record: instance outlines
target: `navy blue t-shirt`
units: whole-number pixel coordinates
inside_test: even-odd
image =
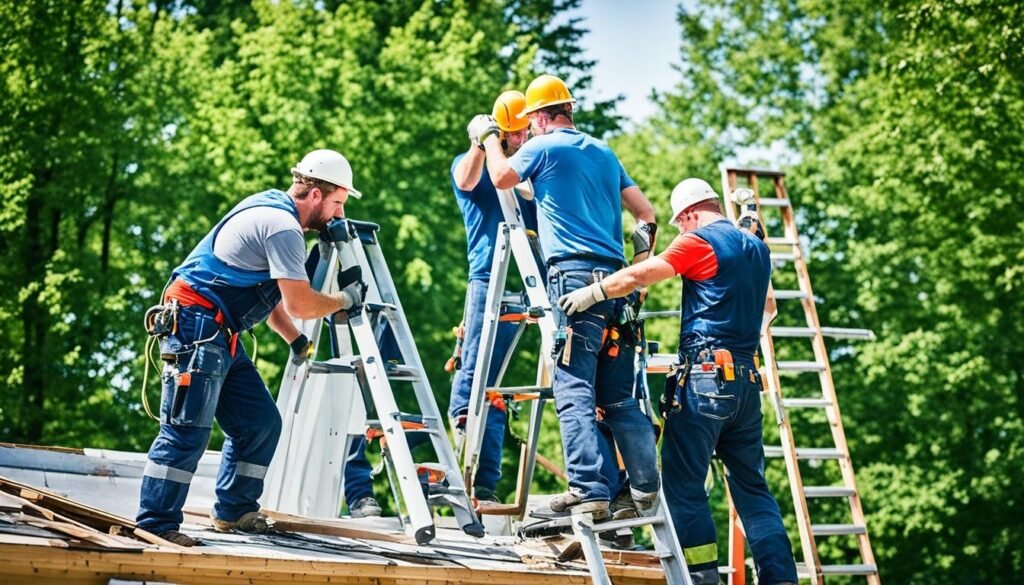
[[[485,164],[480,179],[475,188],[470,191],[464,191],[455,186],[454,169],[467,154],[462,153],[453,160],[450,171],[452,187],[462,214],[466,230],[467,242],[467,254],[469,265],[469,280],[489,280],[490,276],[498,224],[504,220],[496,190],[491,181]],[[536,204],[532,201],[526,201],[516,194],[523,217],[524,226],[531,230],[537,230],[537,217]]]

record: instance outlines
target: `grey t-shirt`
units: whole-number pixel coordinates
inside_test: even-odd
[[[255,207],[240,212],[231,218],[222,226],[214,244],[214,253],[217,258],[232,266],[248,270],[263,271],[268,270],[272,279],[308,280],[304,265],[306,256],[305,243],[300,225],[293,215],[285,210],[269,207]]]

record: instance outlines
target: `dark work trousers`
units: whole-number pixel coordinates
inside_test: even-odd
[[[618,468],[604,461],[594,407],[601,407],[625,465],[631,487],[642,492],[656,492],[659,486],[654,430],[650,420],[644,415],[633,393],[634,373],[633,351],[620,351],[616,358],[601,352],[604,330],[616,317],[616,301],[605,300],[585,311],[568,316],[558,308],[557,301],[560,296],[586,286],[615,271],[617,266],[595,260],[573,259],[552,263],[548,269],[548,292],[558,326],[567,328],[566,344],[555,357],[554,394],[570,488],[580,492],[584,501],[607,500],[615,497],[608,487],[616,483],[609,470]]]
[[[197,306],[181,308],[177,333],[161,341],[161,354],[176,353],[178,365],[165,367],[162,379],[161,423],[160,430],[149,451],[141,488],[140,507],[137,519],[139,527],[157,534],[179,528],[183,518],[182,510],[194,472],[207,445],[214,417],[221,424],[225,437],[216,485],[216,502],[212,513],[221,520],[235,521],[247,512],[258,511],[266,473],[276,448],[281,430],[281,419],[274,401],[241,343],[237,343],[235,355],[231,356],[227,336],[214,321],[214,312]],[[183,389],[178,371],[190,374],[190,383]],[[196,340],[210,340],[196,345]]]
[[[710,509],[705,484],[713,450],[725,465],[730,492],[744,527],[757,569],[759,583],[770,585],[783,582],[798,582],[790,541],[783,526],[778,504],[769,491],[764,474],[765,463],[762,438],[761,388],[760,377],[751,382],[751,371],[755,372],[752,356],[742,357],[734,353],[736,381],[720,382],[715,372],[700,372],[699,364],[694,366],[684,389],[675,384],[681,407],[666,418],[662,458],[664,489],[675,527],[690,571],[701,577],[708,576],[699,583],[718,583],[716,532]]]

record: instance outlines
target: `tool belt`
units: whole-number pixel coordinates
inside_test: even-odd
[[[238,334],[225,325],[225,315],[213,302],[196,292],[188,283],[181,279],[176,279],[165,289],[163,298],[164,304],[151,307],[146,313],[145,324],[147,332],[150,336],[162,339],[177,333],[177,323],[180,309],[185,307],[198,306],[206,310],[215,311],[214,320],[228,340],[230,354],[233,358],[236,353],[238,338]],[[161,354],[161,359],[170,363],[176,360],[176,354]]]
[[[694,348],[684,355],[683,362],[669,372],[659,406],[659,410],[664,418],[668,413],[677,413],[681,408],[685,395],[687,382],[695,367],[699,372],[714,372],[720,386],[743,378],[756,385],[761,386],[761,377],[757,368],[742,364],[737,365],[730,350],[722,348],[716,349],[709,345],[702,348]]]

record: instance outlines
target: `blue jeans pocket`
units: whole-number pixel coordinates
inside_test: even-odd
[[[226,348],[207,342],[195,349],[187,367],[180,371],[172,366],[165,368],[162,380],[163,386],[161,409],[161,418],[163,422],[177,426],[212,427],[220,392],[229,364]]]
[[[731,418],[738,409],[738,398],[734,395],[722,392],[725,387],[720,383],[716,372],[713,370],[709,372],[699,371],[691,371],[688,386],[692,389],[696,402],[696,410],[701,416],[718,420],[725,420]]]

